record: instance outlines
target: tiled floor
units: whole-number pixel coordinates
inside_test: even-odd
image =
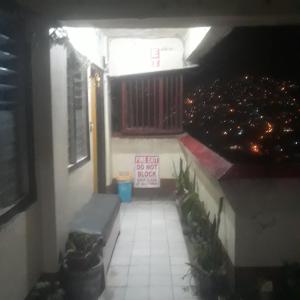
[[[188,256],[176,207],[174,201],[167,201],[162,199],[161,201],[134,201],[129,204],[122,204],[121,213],[121,233],[118,239],[107,278],[106,289],[99,300],[193,300],[198,298],[193,296],[192,289],[193,282],[189,275],[185,276],[189,269],[186,263],[188,262]]]

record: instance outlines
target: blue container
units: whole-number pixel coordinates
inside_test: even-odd
[[[123,202],[131,202],[132,198],[132,182],[130,181],[118,181],[118,195],[122,203]]]

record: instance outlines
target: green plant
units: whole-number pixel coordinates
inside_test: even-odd
[[[208,223],[207,230],[205,234],[204,241],[199,247],[199,251],[197,259],[197,263],[201,265],[202,269],[208,272],[219,272],[220,268],[222,268],[224,264],[224,255],[221,242],[219,238],[219,230],[220,226],[221,214],[223,206],[223,198],[220,199],[218,214],[214,219],[212,223]]]
[[[184,194],[185,190],[184,173],[183,165],[183,161],[181,157],[180,159],[179,166],[179,172],[177,173],[176,167],[174,161],[173,164],[174,174],[176,182],[176,194],[180,196]]]
[[[221,214],[223,207],[223,198],[220,198],[219,208],[218,211],[217,216],[215,216],[213,221],[211,224],[206,218],[205,226],[202,231],[202,240],[194,246],[195,248],[195,256],[194,261],[190,264],[192,271],[192,273],[198,282],[204,281],[204,278],[210,281],[211,287],[207,289],[211,292],[218,293],[225,289],[226,284],[225,275],[226,277],[225,264],[225,256],[219,236],[219,231],[221,219]]]
[[[197,201],[194,201],[190,208],[190,210],[187,215],[186,220],[189,229],[188,231],[188,235],[192,243],[202,243],[202,242],[207,240],[208,239],[208,235],[210,223],[209,218],[210,213],[208,212],[207,214],[204,203],[205,202],[201,201],[198,197]]]
[[[189,192],[184,196],[181,204],[181,208],[185,223],[187,221],[188,217],[189,214],[195,205],[196,202],[199,201],[199,196],[197,193],[193,192]]]
[[[66,244],[66,249],[64,258],[63,262],[64,268],[65,268],[71,271],[84,271],[88,270],[99,263],[100,257],[99,259],[102,243],[102,237],[98,234],[91,234],[79,232],[73,232],[69,234],[68,240]]]
[[[196,191],[196,175],[194,174],[193,182],[192,180],[187,184],[188,188],[186,193],[181,202],[181,208],[183,220],[187,226],[187,228],[185,232],[193,243],[201,242],[204,238],[205,240],[208,238],[207,235],[209,223],[209,213],[207,213],[205,207],[204,202],[199,199],[199,195]]]
[[[196,191],[196,177],[195,173],[192,181],[190,177],[190,167],[188,164],[184,169],[182,159],[180,159],[179,167],[179,171],[178,175],[175,168],[177,194],[181,196],[180,201],[180,207],[182,214],[182,219],[186,226],[185,233],[191,242],[193,261],[190,265],[191,267],[191,272],[199,283],[205,281],[212,285],[208,290],[214,289],[216,293],[224,289],[225,285],[225,256],[219,236],[219,232],[221,220],[221,215],[223,208],[223,198],[220,198],[218,211],[212,222],[210,222],[210,214],[206,210],[204,202],[199,199],[199,195]]]
[[[65,293],[60,284],[58,280],[53,282],[52,281],[40,280],[35,286],[27,297],[26,300],[64,300],[65,298]]]
[[[183,176],[184,188],[186,192],[192,192],[191,186],[190,175],[190,165],[187,165],[183,173]]]
[[[192,182],[190,180],[190,165],[186,165],[184,169],[182,157],[181,159],[180,157],[179,166],[179,172],[177,173],[175,165],[173,161],[174,174],[176,181],[176,194],[180,196],[185,195],[190,192],[195,192],[196,188],[196,176],[194,176],[194,178]]]

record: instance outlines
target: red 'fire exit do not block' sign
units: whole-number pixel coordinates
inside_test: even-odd
[[[134,186],[137,188],[156,188],[160,187],[160,183],[159,168],[160,159],[158,155],[136,155],[135,158],[135,177]]]

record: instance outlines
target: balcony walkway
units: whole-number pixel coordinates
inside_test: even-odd
[[[158,200],[142,200],[134,201],[128,204],[122,204],[121,211],[121,233],[118,239],[108,274],[106,285],[106,289],[99,300],[190,300],[199,299],[192,292],[192,281],[190,276],[183,276],[188,273],[189,268],[186,264],[188,261],[188,255],[177,210],[174,202],[167,199],[162,199]]]

